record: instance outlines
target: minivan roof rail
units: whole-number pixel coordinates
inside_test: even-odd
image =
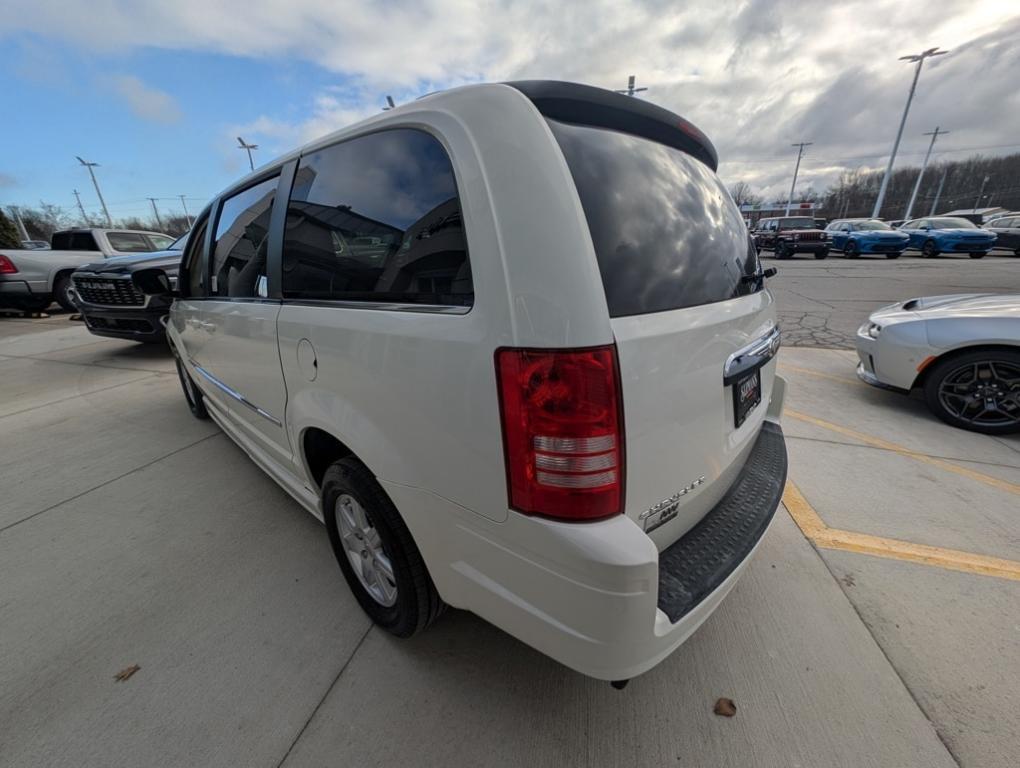
[[[587,85],[553,80],[528,80],[505,83],[523,93],[545,117],[565,122],[614,130],[644,138],[679,149],[695,157],[716,171],[718,167],[718,155],[712,143],[697,127],[675,113],[644,100]]]

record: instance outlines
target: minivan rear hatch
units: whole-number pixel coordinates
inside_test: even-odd
[[[762,425],[772,390],[778,335],[772,296],[765,289],[762,269],[740,212],[706,158],[665,143],[605,126],[550,119],[546,118],[568,164],[586,217],[601,275],[616,344],[622,385],[626,462],[625,513],[647,530],[661,551],[695,525],[723,496],[738,475]]]

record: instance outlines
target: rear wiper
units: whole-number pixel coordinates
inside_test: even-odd
[[[742,283],[758,282],[765,279],[774,277],[777,273],[777,268],[768,268],[749,275],[742,275],[740,279]]]

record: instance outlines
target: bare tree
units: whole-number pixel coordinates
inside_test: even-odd
[[[753,192],[752,188],[745,182],[741,181],[732,185],[729,190],[730,194],[734,201],[738,206],[760,204],[763,200],[761,196]]]

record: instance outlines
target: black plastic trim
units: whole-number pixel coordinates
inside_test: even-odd
[[[718,504],[703,517],[691,530],[659,555],[658,606],[675,624],[722,584],[749,555],[764,534],[781,500],[787,476],[787,452],[782,429],[778,424],[766,421],[738,477]]]
[[[524,94],[545,117],[565,122],[614,130],[648,139],[684,151],[706,164],[715,172],[718,168],[718,154],[710,140],[696,126],[673,112],[641,99],[586,85],[560,81],[531,80],[505,83]]]

